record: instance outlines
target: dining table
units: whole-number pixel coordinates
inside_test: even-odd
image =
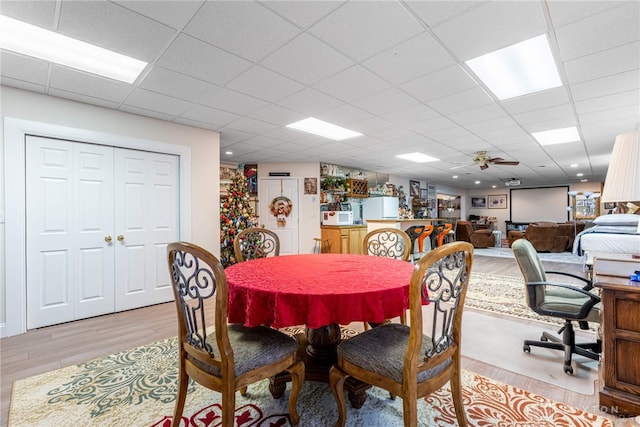
[[[342,340],[340,326],[361,321],[376,324],[401,315],[409,306],[409,285],[415,266],[409,262],[388,258],[364,255],[346,254],[298,254],[262,258],[238,263],[225,268],[229,292],[228,322],[240,324],[251,327],[267,325],[274,328],[303,327],[304,333],[296,335],[299,345],[299,356],[305,363],[305,380],[329,382],[329,371],[336,359],[337,346]],[[366,398],[366,390],[369,386],[351,378],[345,384],[352,406],[361,407]],[[282,396],[289,376],[284,372],[271,381],[270,390],[274,397]]]

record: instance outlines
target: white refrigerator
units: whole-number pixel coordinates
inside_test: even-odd
[[[363,222],[366,224],[367,219],[394,219],[398,217],[399,199],[396,197],[383,196],[381,197],[371,197],[365,200],[363,204],[363,216],[362,214]]]

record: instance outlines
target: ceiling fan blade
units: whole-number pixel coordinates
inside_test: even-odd
[[[506,161],[503,160],[499,161],[493,162],[494,164],[501,165],[519,165],[519,161]]]
[[[480,164],[480,169],[483,170],[487,169],[490,166],[487,164],[482,164],[481,166]]]

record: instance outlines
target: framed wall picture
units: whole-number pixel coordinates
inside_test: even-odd
[[[412,197],[419,198],[420,196],[420,182],[411,180],[409,181],[410,187],[410,196]]]
[[[488,208],[491,209],[506,209],[507,207],[507,195],[505,194],[500,194],[498,195],[489,195],[488,198]]]
[[[317,178],[313,177],[305,177],[304,180],[304,194],[307,195],[313,195],[317,194]]]
[[[471,208],[486,208],[487,206],[487,198],[483,196],[482,197],[474,196],[476,197],[471,197]]]

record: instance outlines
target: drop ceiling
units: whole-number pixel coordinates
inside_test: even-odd
[[[2,85],[9,86],[163,120],[221,132],[221,161],[235,163],[286,162],[325,162],[464,188],[496,186],[512,178],[521,179],[524,187],[604,180],[615,136],[640,125],[640,1],[140,1],[0,1],[0,13],[149,62],[147,68],[132,86],[2,50],[0,66]],[[466,60],[547,33],[564,86],[500,102],[467,68]],[[360,132],[364,136],[337,142],[287,129],[286,124],[311,116]],[[581,142],[541,147],[529,133],[577,125]],[[492,165],[484,171],[470,161],[477,150],[486,150],[490,156],[519,161],[517,166]],[[438,162],[417,164],[393,156],[416,151],[438,158]]]

